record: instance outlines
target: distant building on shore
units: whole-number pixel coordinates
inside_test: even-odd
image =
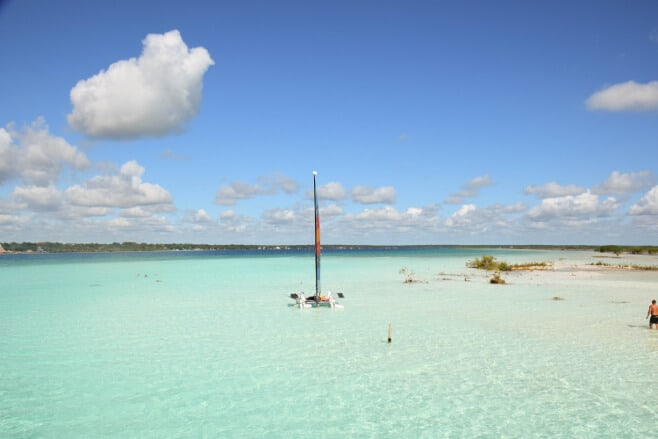
[[[4,248],[3,248],[1,244],[0,245],[0,254],[4,253],[6,252]]]

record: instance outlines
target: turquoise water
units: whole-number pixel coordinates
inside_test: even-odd
[[[547,261],[596,261],[590,252],[443,249],[410,251],[325,252],[322,262],[323,289],[344,292],[344,311],[290,309],[288,293],[301,289],[314,291],[313,253],[261,252],[192,252],[68,255],[3,255],[0,259],[0,438],[179,437],[264,437],[268,438],[343,437],[651,437],[658,417],[655,392],[658,331],[649,331],[644,317],[650,300],[658,295],[658,272],[600,271],[508,274],[507,285],[490,285],[486,274],[464,267],[467,261],[488,253],[508,262]],[[414,272],[418,282],[405,285],[401,267]],[[393,343],[387,344],[388,323],[393,325]]]

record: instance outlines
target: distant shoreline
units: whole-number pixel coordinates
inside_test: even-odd
[[[106,244],[102,243],[87,243],[31,242],[13,243],[0,243],[0,254],[67,253],[149,252],[176,251],[217,251],[246,250],[262,251],[291,250],[305,251],[313,249],[313,245],[260,245],[238,244],[207,244],[173,243],[160,244],[128,242]],[[492,244],[470,245],[362,245],[358,244],[348,245],[331,244],[321,246],[326,250],[362,250],[427,249],[503,249],[536,250],[589,250],[602,253],[627,254],[658,254],[658,246],[627,246],[607,245],[603,246],[585,245],[512,245]]]

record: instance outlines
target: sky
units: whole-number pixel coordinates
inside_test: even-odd
[[[342,1],[168,1],[0,0],[0,242],[136,242],[285,245],[313,243],[313,171],[317,171],[323,244],[506,244],[658,245],[658,2],[652,0],[596,1]]]

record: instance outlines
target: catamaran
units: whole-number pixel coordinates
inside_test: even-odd
[[[313,185],[315,220],[315,295],[306,297],[303,292],[295,293],[290,293],[290,298],[296,301],[291,305],[302,309],[316,307],[328,307],[334,309],[342,309],[343,305],[337,303],[330,290],[325,296],[321,293],[320,272],[320,258],[321,254],[320,237],[320,223],[317,196],[316,182],[317,172],[313,171]],[[338,298],[343,298],[343,293],[337,293]]]

